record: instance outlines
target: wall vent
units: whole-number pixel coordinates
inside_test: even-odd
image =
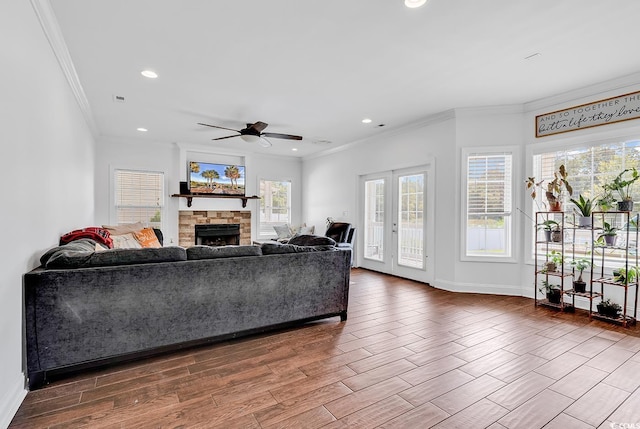
[[[113,95],[113,101],[115,102],[124,103],[125,101],[125,97],[123,96],[117,95]]]

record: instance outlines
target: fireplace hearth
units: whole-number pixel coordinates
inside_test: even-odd
[[[240,241],[240,224],[197,224],[195,227],[195,244],[198,245],[217,246],[234,245],[238,245]]]

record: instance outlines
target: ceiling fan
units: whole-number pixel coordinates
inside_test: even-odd
[[[214,140],[221,140],[236,137],[240,137],[245,141],[253,143],[253,142],[257,142],[264,147],[269,147],[273,145],[264,137],[294,140],[302,140],[303,136],[292,135],[288,134],[272,133],[268,132],[264,133],[262,132],[269,124],[259,121],[252,124],[248,123],[245,129],[237,130],[224,127],[202,123],[197,124],[201,125],[235,132],[240,134],[216,138],[211,139]]]

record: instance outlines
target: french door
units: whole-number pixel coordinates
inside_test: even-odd
[[[428,178],[430,173],[427,166],[416,168],[361,176],[361,199],[362,207],[361,214],[363,229],[361,237],[362,260],[360,267],[425,282],[431,281],[433,271],[429,258],[432,217],[428,209],[430,196]]]

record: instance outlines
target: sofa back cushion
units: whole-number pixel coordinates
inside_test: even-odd
[[[239,257],[248,256],[259,256],[263,254],[260,246],[249,245],[231,246],[224,246],[216,247],[200,245],[196,245],[188,248],[186,251],[188,260],[214,259],[219,258]]]

